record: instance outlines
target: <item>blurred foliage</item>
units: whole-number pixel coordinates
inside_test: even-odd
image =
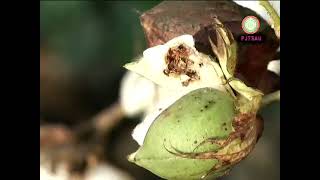
[[[42,42],[46,43],[46,46],[52,50],[58,51],[61,55],[65,57],[68,64],[73,66],[73,70],[79,73],[92,73],[92,67],[98,63],[100,68],[121,65],[142,51],[145,47],[144,35],[140,23],[138,11],[142,12],[152,7],[158,3],[157,1],[122,1],[118,2],[114,1],[107,2],[99,1],[41,1],[40,16],[41,32]]]
[[[139,13],[149,9],[159,3],[158,1],[122,1],[118,2],[114,1],[40,1],[40,35],[41,53],[47,54],[46,60],[49,67],[43,74],[51,77],[56,76],[60,77],[58,84],[54,85],[50,80],[41,82],[41,84],[49,83],[49,87],[39,89],[45,94],[41,96],[41,112],[45,119],[59,119],[56,121],[74,121],[71,119],[84,119],[88,118],[113,102],[117,100],[119,84],[122,76],[125,71],[122,65],[141,53],[146,48],[145,37],[142,28],[140,24]],[[73,102],[61,107],[57,101],[64,102]],[[60,74],[61,69],[65,70],[65,75]],[[68,108],[69,112],[61,112]],[[44,60],[41,60],[41,65],[43,65]],[[54,56],[57,58],[48,58]],[[55,66],[51,64],[60,64]],[[48,100],[48,96],[52,97]],[[74,99],[78,99],[76,103]]]

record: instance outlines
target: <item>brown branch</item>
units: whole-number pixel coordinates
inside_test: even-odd
[[[51,163],[52,171],[54,172],[56,165],[62,162],[67,163],[69,173],[76,175],[83,173],[88,166],[93,166],[99,162],[104,160],[104,155],[105,151],[104,146],[106,138],[111,129],[119,123],[123,119],[124,115],[120,103],[116,102],[103,110],[92,118],[80,124],[73,129],[69,129],[61,125],[46,125],[40,127],[40,149],[45,161]],[[83,138],[87,138],[87,140],[83,140]]]
[[[125,115],[123,111],[119,102],[118,101],[104,109],[92,118],[80,124],[73,129],[73,133],[74,132],[76,137],[80,138],[84,136],[96,136],[97,138],[104,137],[108,134],[109,131],[123,119]]]

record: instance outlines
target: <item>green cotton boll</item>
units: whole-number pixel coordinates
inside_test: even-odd
[[[159,115],[154,121],[148,131],[143,144],[136,152],[130,155],[128,160],[140,166],[165,179],[199,179],[207,174],[219,161],[213,158],[203,159],[197,159],[189,157],[183,157],[170,152],[192,152],[196,153],[207,152],[213,152],[219,149],[219,145],[212,143],[199,144],[210,138],[226,139],[233,130],[232,123],[235,113],[234,99],[230,95],[225,92],[210,88],[202,88],[190,92],[178,100]],[[227,169],[225,169],[210,173],[211,178],[223,175]]]

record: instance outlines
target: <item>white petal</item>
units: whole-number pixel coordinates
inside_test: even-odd
[[[224,86],[222,84],[220,79],[217,75],[214,69],[213,62],[207,55],[200,53],[195,49],[193,37],[190,35],[183,35],[169,41],[169,42],[164,45],[155,46],[144,51],[142,58],[136,62],[130,63],[125,65],[125,68],[139,74],[152,81],[160,86],[168,89],[177,90],[185,89],[190,91],[191,90],[203,87],[214,87],[218,89],[224,90]],[[191,56],[189,57],[194,63],[193,68],[197,73],[201,79],[193,81],[187,86],[183,86],[182,84],[188,77],[185,75],[181,75],[177,77],[172,76],[168,76],[163,73],[167,66],[165,60],[166,55],[169,49],[173,45],[177,46],[182,43],[186,44],[190,48],[191,52]]]
[[[124,76],[121,83],[120,94],[121,105],[126,115],[130,117],[135,116],[139,114],[144,112],[146,108],[150,106],[153,102],[153,97],[154,99],[156,87],[154,83],[147,79],[135,73],[128,71]]]
[[[268,70],[273,72],[280,76],[280,60],[272,60],[274,61],[270,61],[268,65]]]
[[[142,122],[135,127],[132,133],[132,136],[135,141],[141,146],[143,143],[145,137],[149,128],[153,122],[156,116],[153,115],[155,114],[148,114],[143,120]]]
[[[146,113],[146,115],[141,123],[137,125],[133,131],[132,136],[135,141],[141,146],[143,143],[145,137],[149,128],[153,122],[161,113],[178,99],[182,97],[186,92],[177,91],[173,91],[165,88],[159,87],[158,86],[157,93],[157,97],[156,95],[157,100],[153,106],[150,106]]]
[[[171,47],[177,46],[181,44],[182,43],[183,43],[190,47],[194,47],[195,43],[192,35],[185,34],[180,36],[179,36],[168,41],[165,45]]]

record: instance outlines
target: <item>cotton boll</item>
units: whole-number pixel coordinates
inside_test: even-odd
[[[134,130],[132,134],[134,140],[136,140],[139,145],[143,144],[144,138],[150,126],[159,114],[168,107],[184,95],[196,89],[207,87],[211,87],[222,91],[226,90],[221,79],[218,75],[215,68],[216,68],[217,62],[216,62],[208,56],[202,53],[198,52],[194,46],[195,45],[193,37],[190,35],[183,35],[175,38],[162,45],[155,46],[144,51],[143,56],[138,61],[131,63],[125,65],[125,68],[140,75],[156,84],[156,90],[153,95],[154,99],[153,103],[150,102],[148,107],[145,110],[145,116],[142,121]],[[186,66],[199,77],[192,80],[186,73],[166,74],[163,72],[170,67],[166,59],[170,48],[176,48],[181,45],[186,49],[188,61],[189,60],[193,62]],[[182,64],[186,62],[183,60]],[[186,84],[183,82],[189,82]]]

